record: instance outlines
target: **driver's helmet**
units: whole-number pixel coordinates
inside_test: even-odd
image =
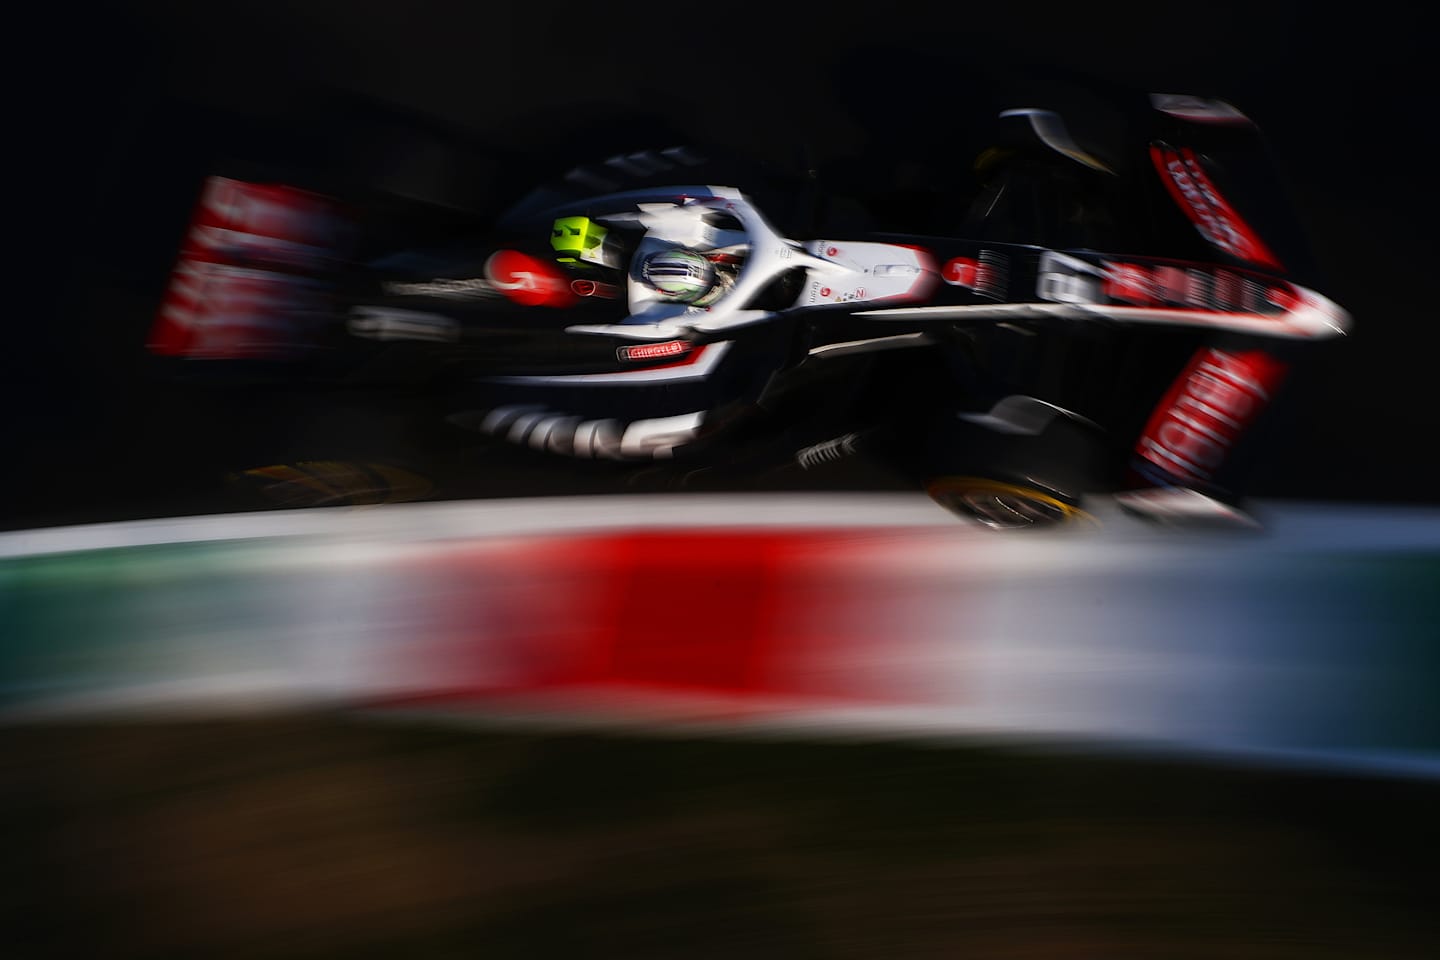
[[[645,259],[640,270],[642,279],[664,297],[674,302],[692,304],[702,299],[715,286],[717,278],[714,264],[704,256],[688,250],[676,248],[659,251]]]

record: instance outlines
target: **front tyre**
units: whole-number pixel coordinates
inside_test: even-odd
[[[929,496],[946,509],[958,515],[978,522],[993,529],[1044,529],[1067,525],[1096,523],[1092,516],[1081,509],[1076,501],[1036,487],[977,477],[947,476],[932,480],[925,486]]]

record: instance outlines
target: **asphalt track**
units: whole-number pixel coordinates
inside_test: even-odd
[[[8,956],[353,958],[359,956],[549,958],[791,957],[854,960],[972,956],[1058,960],[1244,957],[1259,960],[1431,957],[1439,929],[1433,912],[1436,783],[1109,756],[1071,750],[928,747],[882,739],[838,744],[466,729],[324,712],[212,719],[156,717],[1,728],[6,871],[17,880],[3,903]]]

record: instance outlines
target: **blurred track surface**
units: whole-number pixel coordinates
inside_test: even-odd
[[[736,498],[691,496],[480,502],[152,521],[6,534],[0,538],[0,588],[6,636],[3,699],[11,720],[146,709],[204,715],[241,708],[327,706],[413,710],[550,725],[617,723],[663,730],[1043,738],[1433,774],[1440,771],[1440,715],[1431,692],[1440,661],[1440,512],[1269,504],[1265,534],[1182,533],[1143,525],[1101,503],[1094,527],[1010,537],[961,524],[922,497],[805,496]]]

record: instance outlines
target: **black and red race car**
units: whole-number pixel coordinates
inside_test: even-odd
[[[1320,293],[1254,124],[1228,103],[1178,95],[1148,95],[1100,130],[1084,115],[1026,103],[1001,111],[976,157],[955,163],[938,188],[824,170],[782,177],[685,147],[617,153],[517,196],[499,215],[468,220],[363,194],[267,179],[214,176],[206,181],[148,345],[169,374],[192,378],[426,398],[420,408],[461,438],[522,449],[570,470],[583,461],[665,474],[682,487],[708,477],[816,472],[849,457],[875,461],[956,511],[997,527],[1032,527],[1083,517],[1084,495],[1113,492],[1129,510],[1158,519],[1245,520],[1234,504],[1243,490],[1244,440],[1307,344],[1345,334],[1348,314]],[[239,471],[243,482],[279,501],[306,504],[409,498],[434,492],[429,478],[392,457],[342,458],[292,448],[274,465]]]

